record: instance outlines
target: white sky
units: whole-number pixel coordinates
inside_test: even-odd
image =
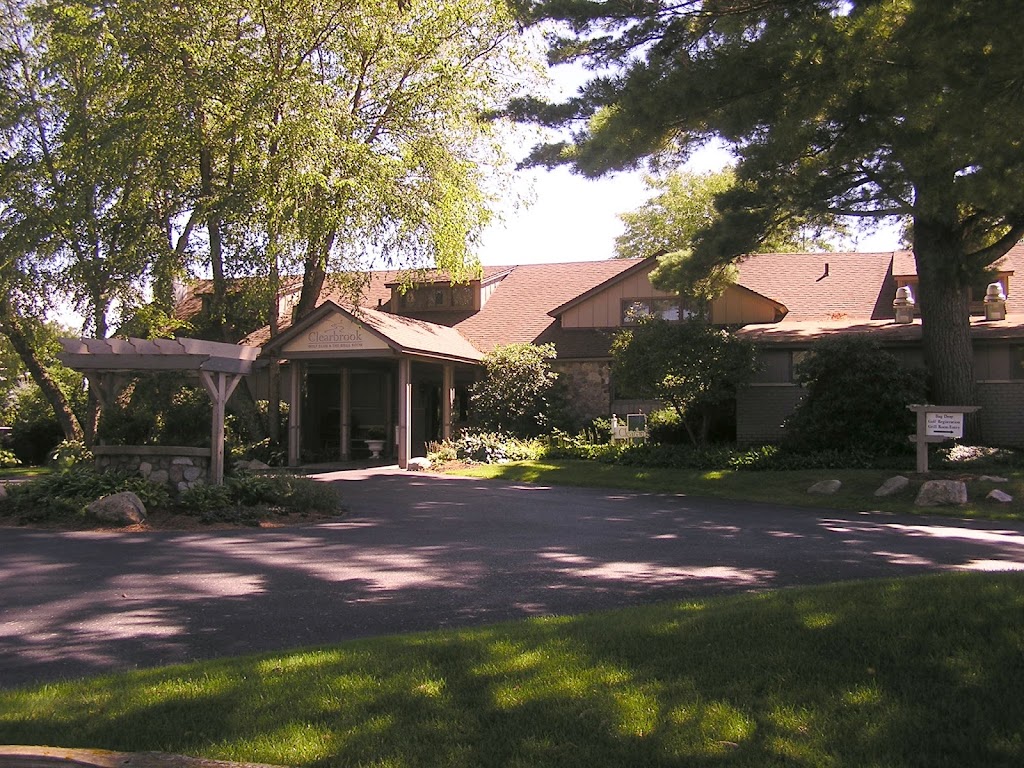
[[[600,260],[614,257],[614,239],[623,232],[623,225],[618,216],[636,209],[650,197],[642,172],[621,173],[595,180],[572,174],[566,167],[553,170],[535,169],[517,172],[511,186],[525,196],[532,189],[534,201],[528,207],[506,208],[503,212],[504,222],[493,225],[484,232],[478,252],[483,265],[508,265],[529,263]],[[898,247],[899,237],[898,227],[881,225],[876,232],[861,236],[853,249],[865,252],[893,250]],[[730,156],[724,149],[712,147],[697,151],[686,166],[687,170],[698,172],[718,170],[729,162]]]
[[[530,263],[601,260],[614,257],[614,240],[625,229],[618,215],[638,209],[651,195],[644,183],[644,171],[621,173],[593,180],[572,174],[566,167],[553,170],[535,169],[514,172],[508,202],[501,212],[504,221],[485,230],[477,252],[484,265],[508,265]],[[543,87],[545,97],[555,100],[571,96],[592,74],[577,64],[558,66],[547,71],[551,80]],[[899,245],[899,228],[884,222],[872,233],[859,236],[855,244],[844,244],[844,248],[865,252],[894,250]],[[692,172],[718,171],[733,159],[723,144],[707,146],[694,153],[684,168]],[[513,129],[507,142],[514,160],[519,160],[540,138],[540,131]],[[532,198],[531,205],[513,204],[516,197]]]

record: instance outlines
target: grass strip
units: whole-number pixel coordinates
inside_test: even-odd
[[[877,498],[873,494],[885,480],[901,473],[891,470],[869,469],[773,471],[702,470],[635,467],[572,459],[544,459],[500,464],[461,464],[441,465],[438,471],[448,474],[506,481],[581,487],[601,487],[657,493],[666,493],[855,511],[873,510],[896,513],[954,515],[960,517],[1024,521],[1024,471],[1013,469],[1001,470],[999,474],[1008,480],[1005,484],[978,480],[983,473],[954,471],[929,473],[926,478],[909,475],[911,482],[907,489],[889,497]],[[954,507],[916,507],[914,500],[923,479],[961,479],[968,481],[968,505]],[[822,479],[839,479],[843,487],[834,495],[808,494],[808,487]],[[985,497],[993,489],[1005,490],[1015,499],[1009,503],[989,502]]]
[[[805,588],[355,642],[329,647],[215,661],[0,692],[0,742],[134,751],[159,750],[211,758],[305,766],[574,766],[596,768],[616,766],[1020,766],[1024,761],[1024,573],[944,575]]]

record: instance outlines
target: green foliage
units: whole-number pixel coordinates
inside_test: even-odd
[[[92,453],[82,441],[64,440],[55,447],[48,457],[48,463],[57,470],[62,472],[81,462],[91,462],[94,458]]]
[[[533,437],[544,433],[549,423],[555,384],[558,375],[551,370],[550,362],[556,355],[554,344],[537,345],[518,343],[497,347],[483,359],[484,377],[472,386],[470,393],[472,417],[485,431],[506,433],[519,437]]]
[[[51,405],[35,382],[28,375],[24,362],[16,352],[7,337],[0,332],[0,423],[12,426],[10,448],[24,464],[41,465],[64,436]],[[19,326],[25,342],[31,346],[37,361],[46,371],[65,398],[69,406],[81,417],[86,411],[86,395],[81,374],[63,365],[56,356],[60,349],[58,338],[75,334],[57,323],[43,323],[22,316]]]
[[[26,521],[37,521],[83,514],[86,506],[100,497],[124,491],[132,491],[148,508],[165,506],[171,501],[166,486],[150,482],[140,477],[122,471],[100,472],[90,466],[78,464],[63,472],[57,472],[8,487],[8,503],[12,511]]]
[[[676,324],[649,317],[633,328],[621,330],[616,336],[612,346],[612,372],[617,388],[635,397],[658,399],[669,403],[676,411],[693,444],[704,442],[709,432],[714,407],[734,397],[737,387],[749,381],[758,368],[753,345],[695,317]]]
[[[846,449],[861,449],[878,453],[899,453],[907,450],[907,436],[915,432],[915,416],[906,409],[909,404],[926,402],[925,374],[922,369],[908,367],[870,338],[859,336],[842,336],[817,342],[795,369],[796,380],[806,388],[806,395],[786,424],[786,443],[801,453],[823,450]]]
[[[12,451],[0,448],[0,468],[11,468],[21,466],[22,463]]]
[[[524,440],[506,434],[475,432],[464,432],[454,440],[432,445],[428,455],[431,460],[439,462],[452,461],[467,461],[481,463],[500,463],[511,461],[529,460],[540,458],[545,450],[544,445],[538,440]]]
[[[222,486],[198,485],[182,493],[178,503],[188,512],[209,520],[231,520],[221,513],[237,514],[238,508],[275,507],[287,512],[330,512],[339,510],[340,502],[337,490],[330,484],[299,477],[285,475],[265,476],[245,473],[229,477]],[[253,518],[253,512],[245,513],[246,519]]]
[[[651,412],[647,418],[648,438],[651,442],[661,444],[683,444],[690,440],[677,410],[673,408],[662,408]]]
[[[140,375],[123,390],[115,401],[103,410],[99,433],[100,437],[110,444],[133,445],[180,445],[201,447],[209,444],[212,407],[209,398],[194,380],[188,381],[182,374],[175,372],[163,372],[155,374]]]

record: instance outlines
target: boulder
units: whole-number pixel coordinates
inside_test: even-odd
[[[146,521],[146,511],[143,503],[135,493],[129,491],[125,491],[100,498],[87,506],[88,514],[100,521],[114,523],[118,525],[131,525]]]
[[[830,480],[825,480],[817,482],[808,489],[808,493],[828,495],[836,493],[842,487],[842,481],[835,479]]]
[[[915,506],[931,506],[962,505],[968,502],[966,485],[963,481],[951,480],[928,480],[922,486],[915,501]]]
[[[243,471],[260,471],[270,469],[269,465],[256,459],[250,460],[241,460],[235,463],[235,469]]]
[[[987,494],[986,499],[1000,503],[1009,503],[1013,501],[1013,496],[1001,490],[993,489]]]
[[[908,487],[909,483],[909,479],[904,476],[898,475],[886,480],[873,494],[877,497],[884,497],[892,495],[901,491]]]
[[[407,469],[409,471],[421,471],[429,469],[431,465],[430,459],[423,457],[415,457],[408,460]]]
[[[999,476],[982,475],[978,478],[979,482],[1004,483],[1008,482],[1008,478]]]

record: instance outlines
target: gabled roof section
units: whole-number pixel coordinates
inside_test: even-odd
[[[495,346],[513,343],[535,343],[555,321],[550,315],[551,311],[636,265],[641,259],[613,259],[597,261],[517,265],[501,280],[481,310],[456,324],[459,331],[481,351],[490,352]]]
[[[657,263],[657,258],[653,256],[643,259],[627,259],[617,260],[629,264],[629,266],[590,289],[574,297],[568,301],[550,310],[547,314],[551,316],[556,317],[616,284],[639,272],[652,269]]]
[[[336,352],[391,349],[401,354],[460,362],[478,362],[483,355],[454,328],[367,308],[347,309],[329,300],[319,306],[314,312],[273,339],[264,343],[263,356],[273,353],[310,355],[319,352]]]

